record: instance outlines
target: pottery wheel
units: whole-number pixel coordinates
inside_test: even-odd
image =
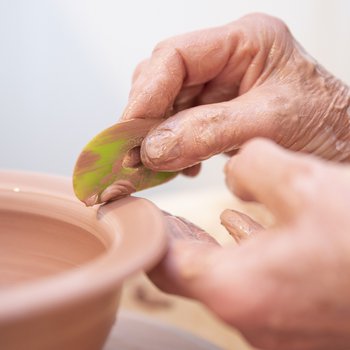
[[[191,334],[170,325],[164,324],[145,316],[127,312],[121,312],[118,316],[118,320],[116,324],[113,328],[105,346],[102,350],[177,350],[181,349],[192,350],[223,350],[218,347],[210,343]]]

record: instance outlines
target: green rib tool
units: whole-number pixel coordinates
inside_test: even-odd
[[[76,163],[73,176],[73,185],[76,196],[88,206],[105,202],[107,197],[106,193],[116,191],[108,189],[118,188],[117,192],[120,193],[114,198],[110,198],[107,200],[120,198],[133,192],[138,191],[161,184],[175,177],[178,173],[170,172],[156,172],[147,168],[141,163],[139,152],[142,141],[152,127],[157,125],[162,121],[153,119],[134,119],[128,121],[120,122],[105,130],[96,136],[85,146]]]

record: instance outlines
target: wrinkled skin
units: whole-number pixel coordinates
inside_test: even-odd
[[[276,227],[265,229],[244,214],[228,210],[222,214],[221,221],[240,244],[222,248],[208,236],[205,232],[184,220],[167,215],[171,241],[167,255],[150,275],[153,281],[163,290],[199,300],[229,324],[239,329],[249,342],[260,349],[275,350],[349,350],[350,346],[350,218],[348,211],[350,204],[350,169],[346,166],[318,159],[346,162],[350,160],[350,89],[330,74],[304,52],[281,20],[255,13],[225,26],[187,34],[166,40],[158,45],[150,58],[139,65],[135,72],[128,105],[122,119],[170,117],[148,134],[141,147],[141,159],[145,165],[155,170],[184,170],[191,176],[199,172],[199,162],[217,153],[228,152],[232,154],[242,147],[238,155],[231,158],[225,170],[228,187],[242,200],[253,200],[264,204],[276,217]],[[318,156],[292,153],[267,140],[246,141],[259,136],[269,138],[285,148]]]
[[[172,237],[170,248],[165,259],[149,276],[163,290],[199,300],[226,322],[240,330],[248,342],[260,349],[279,350],[348,350],[350,346],[350,219],[349,213],[350,201],[350,167],[318,160],[309,155],[297,155],[283,149],[268,141],[259,139],[248,142],[239,154],[231,159],[226,169],[228,186],[242,199],[253,199],[264,204],[276,216],[275,228],[265,230],[249,218],[235,212],[231,221],[227,213],[223,221],[231,231],[240,232],[240,238],[245,238],[241,227],[243,222],[249,235],[236,246],[220,247],[215,243],[203,238],[205,233],[192,225],[186,226],[186,230],[194,230],[196,234],[187,234],[185,239],[176,235]],[[184,232],[184,221],[179,228]]]
[[[299,151],[311,152],[327,159],[346,161],[350,160],[350,125],[348,108],[350,99],[350,93],[348,87],[331,75],[306,53],[295,40],[284,23],[275,18],[255,13],[224,26],[195,32],[165,40],[156,46],[150,58],[139,65],[135,72],[128,104],[122,119],[139,118],[158,118],[175,114],[148,134],[142,145],[141,154],[143,163],[153,170],[179,170],[192,166],[213,155],[237,149],[246,141],[257,136],[267,137],[288,148]]]

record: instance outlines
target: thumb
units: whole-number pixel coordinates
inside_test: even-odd
[[[257,251],[254,243],[241,245],[240,247],[232,246],[221,247],[202,230],[185,220],[168,215],[165,218],[170,231],[171,238],[167,254],[163,259],[148,275],[155,284],[163,291],[195,299],[203,303],[224,320],[233,322],[237,315],[238,320],[246,313],[252,300],[247,297],[247,291],[253,288],[252,284],[258,283],[264,274],[262,272],[262,258],[257,259]],[[241,222],[247,227],[251,224],[242,215]]]
[[[270,88],[259,87],[252,91],[230,101],[215,104],[199,106],[182,111],[169,118],[155,128],[147,135],[142,144],[141,151],[142,162],[148,167],[154,170],[167,171],[177,171],[196,164],[217,154],[239,148],[245,141],[258,136],[271,138],[275,135],[281,135],[286,129],[286,134],[290,128],[288,121],[292,122],[292,118],[288,119],[288,115],[284,110],[289,107],[285,99],[280,96],[276,96],[276,91]]]

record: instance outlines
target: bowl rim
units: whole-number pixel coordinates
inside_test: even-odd
[[[5,194],[14,196],[20,193],[24,194],[29,193],[35,196],[44,196],[50,200],[62,201],[96,217],[97,225],[114,237],[106,251],[81,266],[74,268],[49,276],[0,290],[0,322],[28,316],[34,313],[41,312],[86,298],[90,298],[100,294],[116,291],[120,288],[124,279],[137,272],[150,269],[160,260],[165,253],[167,246],[167,228],[165,220],[161,212],[154,204],[143,198],[129,197],[100,206],[88,208],[74,197],[70,178],[62,176],[24,171],[4,171],[0,170],[0,197]],[[145,219],[151,229],[145,234]],[[128,214],[131,209],[134,214],[132,220]]]

